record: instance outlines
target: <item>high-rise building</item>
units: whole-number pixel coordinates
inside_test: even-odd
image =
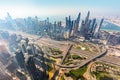
[[[99,37],[100,29],[104,20],[103,17],[100,22],[97,26],[94,34],[94,37],[97,38]]]
[[[21,47],[22,53],[26,53],[27,51],[26,52],[26,48],[25,44],[21,44]]]
[[[80,19],[81,13],[79,13],[76,21],[77,26],[79,26]]]
[[[90,13],[89,10],[85,19],[85,21],[82,21],[81,26],[80,35],[86,38],[88,38],[87,35],[88,37],[89,27],[90,29],[91,20],[89,20]]]
[[[99,34],[100,30],[100,29],[104,20],[103,18],[102,18],[99,25],[98,32]]]
[[[65,25],[67,31],[68,27],[68,17],[66,17],[66,27]]]
[[[43,80],[41,79],[42,77],[42,76],[39,72],[35,65],[33,57],[28,55],[28,58],[27,56],[25,61],[26,69],[27,69],[29,73],[31,78],[33,79],[31,80]]]
[[[38,18],[39,17],[35,16],[34,24],[35,30],[37,33],[39,30],[39,23]]]
[[[95,30],[97,26],[96,19],[93,19],[91,30],[90,31],[92,39],[93,38],[95,33]]]
[[[15,53],[15,57],[19,66],[21,69],[25,69],[25,63],[24,59],[25,59],[23,54],[21,50],[18,49]]]
[[[76,36],[78,32],[78,30],[80,19],[81,13],[79,13],[77,18],[74,22],[73,27],[74,25],[74,29],[73,32],[74,36]]]
[[[90,12],[89,10],[88,12],[85,20],[85,24],[87,24],[89,20]]]
[[[90,31],[90,33],[94,33],[95,26],[96,22],[96,18],[94,19],[93,19]]]
[[[30,43],[29,45],[31,49],[33,54],[35,54],[35,48],[36,50],[34,43]]]
[[[27,53],[30,55],[33,55],[33,52],[30,46],[27,46],[26,51],[27,49]]]
[[[84,37],[85,36],[84,32],[85,28],[85,24],[84,20],[82,20],[81,25],[80,31],[80,35]]]

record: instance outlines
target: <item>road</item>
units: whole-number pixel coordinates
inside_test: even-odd
[[[120,66],[120,58],[113,56],[115,57],[111,56],[105,56],[98,59],[99,60],[103,62],[109,63],[113,65]]]
[[[92,61],[93,61],[99,57],[105,55],[107,51],[107,50],[103,51],[102,53],[94,55],[93,57],[81,62],[81,63],[77,65],[69,66],[59,64],[55,64],[58,66],[62,68],[69,68],[82,67]]]
[[[66,58],[69,53],[69,52],[71,49],[73,45],[71,44],[67,46],[67,49],[66,47],[63,53],[62,52],[63,56],[62,60],[60,64],[61,65],[62,65]],[[59,66],[58,70],[57,68],[52,78],[52,80],[56,78],[56,76],[58,76],[60,69],[61,68],[63,68]]]
[[[68,45],[67,49],[61,54],[63,54],[63,58],[62,59],[61,64],[63,64],[66,58],[69,53],[69,52],[71,49],[73,45],[71,44],[69,45]]]
[[[41,38],[41,39],[39,39],[39,36],[35,35],[24,33],[23,32],[16,32],[14,31],[14,32],[13,31],[7,31],[11,33],[19,34],[26,37],[28,37],[30,40],[36,40],[35,42],[38,44],[40,43],[40,44],[46,45],[46,46],[52,46],[52,47],[58,48],[58,49],[63,50],[64,47],[65,45],[65,43],[66,41],[55,41],[55,40],[52,40],[48,38],[46,39],[46,38]],[[114,56],[103,56],[104,57],[98,58],[98,60],[102,61],[107,62],[107,63],[114,64],[114,65],[120,66],[120,58],[117,57],[114,57]],[[85,53],[80,51],[74,50],[74,49],[71,49],[71,52],[76,53],[87,57],[90,57],[91,58],[91,57],[94,57],[94,55],[93,54]],[[37,39],[37,40],[36,39]],[[92,59],[93,59],[93,58]]]
[[[91,74],[91,67],[94,63],[95,62],[91,62],[87,67],[87,69],[85,73],[82,75],[88,80],[96,80],[96,78],[94,78]]]

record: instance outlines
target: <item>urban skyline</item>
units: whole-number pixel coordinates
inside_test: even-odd
[[[120,0],[98,0],[100,1],[94,0],[54,0],[0,0],[0,80],[120,80],[120,16],[119,12],[120,6],[119,7]]]
[[[65,19],[65,24],[66,25],[62,26],[63,21],[56,21],[53,23],[50,22],[48,18],[44,20],[38,20],[38,18],[36,15],[33,19],[32,17],[22,18],[12,19],[12,17],[8,12],[6,18],[6,19],[2,21],[0,25],[2,26],[0,30],[0,39],[9,43],[8,46],[7,46],[11,54],[11,58],[6,50],[6,54],[4,54],[4,47],[1,43],[0,47],[3,47],[3,50],[1,50],[0,58],[1,64],[1,73],[5,75],[4,76],[0,78],[2,80],[15,80],[13,79],[20,80],[18,79],[25,80],[76,80],[80,79],[85,80],[102,80],[106,79],[109,80],[120,79],[119,72],[120,74],[120,63],[119,52],[120,36],[120,32],[114,32],[112,33],[108,31],[101,30],[102,24],[103,22],[104,24],[104,18],[102,18],[98,23],[97,18],[91,19],[90,17],[91,13],[92,12],[88,11],[84,20],[81,20],[81,13],[78,13],[76,19],[71,19],[72,16],[66,16]],[[108,25],[111,25],[112,23],[107,22]],[[110,72],[114,73],[110,77]],[[100,72],[103,70],[104,74]],[[4,67],[7,65],[7,68]],[[4,74],[2,71],[3,70],[4,70]],[[6,70],[9,72],[5,72]],[[95,75],[95,77],[93,76],[91,75]],[[99,74],[100,76],[96,75]]]

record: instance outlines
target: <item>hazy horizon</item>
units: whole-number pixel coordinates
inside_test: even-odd
[[[13,18],[18,18],[32,16],[46,17],[50,17],[54,16],[60,18],[64,18],[64,17],[69,15],[73,16],[73,17],[78,15],[79,12],[81,12],[83,17],[86,16],[87,12],[90,11],[91,13],[91,17],[103,17],[120,16],[120,10],[119,12],[120,6],[119,7],[120,0],[90,0],[60,0],[61,1],[55,0],[0,0],[0,19],[4,19],[5,16],[6,18],[6,14],[8,11]]]

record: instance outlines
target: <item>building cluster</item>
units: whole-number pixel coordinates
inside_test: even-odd
[[[47,76],[46,71],[47,71],[45,67],[46,66],[44,61],[44,57],[43,54],[40,49],[36,49],[35,45],[32,43],[29,44],[28,42],[30,41],[27,39],[23,40],[21,40],[21,46],[20,44],[21,48],[17,50],[15,54],[16,60],[21,70],[22,69],[24,71],[28,72],[32,80],[41,80],[42,79],[47,80]],[[36,67],[36,65],[43,69],[43,72]],[[45,65],[44,67],[42,66]]]
[[[116,25],[120,26],[120,17],[116,16],[118,17],[110,18],[107,19],[107,20],[112,23]]]
[[[95,63],[97,64],[93,64],[91,67],[91,72],[106,72],[110,74],[119,75],[120,73],[120,68],[115,67],[109,64],[101,63]]]
[[[0,36],[1,36],[0,39],[3,40],[8,40],[11,53],[11,58],[10,56],[9,58],[10,54],[8,55],[4,53],[5,54],[1,54],[1,56],[4,58],[5,56],[5,59],[3,59],[1,57],[0,61],[1,63],[1,61],[5,63],[7,65],[6,69],[10,72],[9,73],[16,75],[18,78],[19,76],[19,79],[23,80],[27,80],[27,77],[29,77],[23,74],[24,73],[29,75],[30,78],[31,76],[31,80],[47,80],[47,67],[46,69],[47,65],[45,64],[45,60],[44,55],[41,48],[34,44],[35,43],[30,42],[28,38],[25,38],[20,35],[13,34],[9,34],[8,32],[1,31]],[[21,79],[20,75],[24,76]],[[10,62],[9,64],[7,63]]]
[[[40,21],[38,17],[36,15],[34,18],[30,17],[22,19],[23,18],[12,19],[12,18],[8,12],[7,16],[6,21],[2,23],[1,24],[5,27],[3,28],[9,29],[13,29],[26,32],[34,34],[42,35],[46,35],[46,34],[50,37],[54,39],[60,40],[63,39],[67,39],[79,37],[83,37],[88,40],[92,39],[93,38],[99,38],[99,34],[101,26],[104,20],[105,19],[101,19],[101,20],[98,24],[98,20],[96,18],[92,19],[90,19],[90,12],[88,12],[86,17],[85,20],[82,20],[81,17],[81,13],[79,13],[77,18],[74,20],[71,19],[71,16],[65,18],[65,22],[64,24],[66,25],[63,25],[63,21],[58,21],[58,22],[56,21],[53,23],[49,21],[49,18],[45,19],[47,20]]]
[[[107,45],[113,46],[120,45],[120,32],[114,32],[104,31],[100,31],[100,39],[102,42],[103,43]]]
[[[12,80],[12,78],[5,72],[6,70],[6,64],[7,66],[10,62],[10,55],[8,51],[4,45],[5,44],[2,44],[0,43],[0,80]],[[4,42],[0,41],[1,42],[3,43]]]
[[[109,38],[107,42],[108,45],[114,45],[112,46],[119,45],[120,43],[120,36],[112,34],[109,36]]]

